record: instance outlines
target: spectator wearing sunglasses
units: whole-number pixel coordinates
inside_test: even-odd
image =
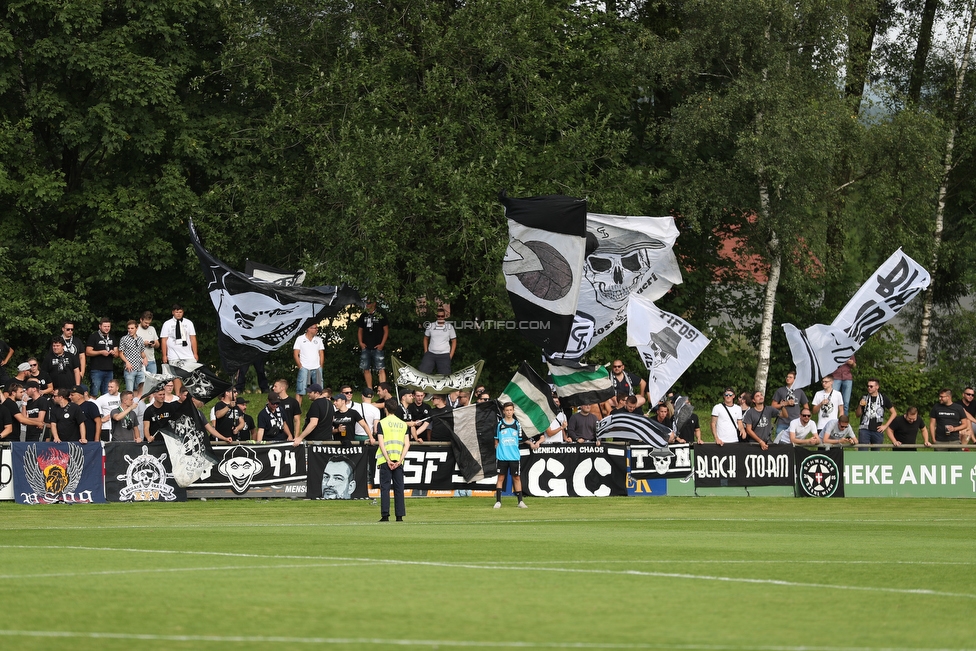
[[[723,393],[723,402],[714,406],[711,415],[711,425],[715,443],[721,446],[727,443],[735,443],[745,439],[745,432],[742,421],[743,417],[742,409],[736,402],[736,392],[731,388],[726,388]]]

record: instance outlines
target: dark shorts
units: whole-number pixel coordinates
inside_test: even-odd
[[[497,463],[497,471],[499,476],[504,476],[510,472],[513,477],[518,477],[520,474],[519,469],[520,465],[520,461],[505,461],[499,460]]]

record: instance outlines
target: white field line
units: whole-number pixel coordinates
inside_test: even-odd
[[[743,651],[747,650],[766,651],[974,651],[970,649],[896,647],[849,647],[806,645],[799,646],[779,645],[751,645],[747,646],[712,644],[683,644],[552,642],[467,640],[437,640],[423,639],[262,636],[175,635],[101,632],[7,630],[0,629],[0,636],[11,637],[102,639],[142,641],[222,643],[234,644],[249,643],[279,644],[340,645],[412,646],[436,648],[446,647],[570,649],[635,649],[660,650],[669,649],[685,651]]]
[[[522,524],[634,523],[679,522],[712,522],[828,524],[844,525],[857,524],[895,524],[934,525],[942,523],[959,523],[972,524],[972,519],[966,518],[868,519],[817,518],[698,518],[649,517],[645,518],[546,518],[507,520],[468,520],[412,521],[403,525],[444,526]],[[0,530],[5,531],[70,530],[189,529],[212,528],[212,523],[198,523],[142,524],[75,526],[11,526],[8,521]],[[265,528],[269,527],[318,528],[379,526],[378,521],[340,523],[332,522],[288,523],[280,522],[258,523],[250,522],[222,523],[221,528]]]
[[[0,575],[0,580],[32,579],[58,577],[74,577],[120,575],[155,573],[201,572],[235,570],[247,570],[292,568],[305,569],[314,567],[318,568],[333,567],[349,567],[365,565],[367,563],[334,563],[286,564],[260,565],[238,565],[199,567],[160,568],[145,568],[122,570],[111,570],[80,572],[39,573],[35,574],[12,574]]]
[[[190,550],[172,550],[46,545],[0,545],[2,549],[38,549],[87,551],[198,556],[214,556],[218,557],[324,561],[430,567],[473,570],[535,572],[667,578],[704,581],[769,585],[788,587],[826,589],[976,599],[976,594],[946,592],[920,588],[893,588],[800,582],[771,579],[632,570],[617,570],[558,567],[529,567],[518,565],[499,565],[480,563],[457,563],[375,558],[295,555],[271,555]]]

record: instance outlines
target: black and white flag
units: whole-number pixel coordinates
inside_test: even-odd
[[[197,362],[189,362],[181,366],[162,364],[163,375],[179,378],[191,396],[205,403],[223,395],[233,384],[221,379],[205,366]]]
[[[627,319],[627,302],[630,295],[640,295],[654,302],[666,294],[674,285],[682,282],[680,267],[672,249],[679,233],[672,217],[623,216],[587,213],[587,246],[579,299],[570,338],[564,352],[549,354],[553,358],[577,359],[595,346]]]
[[[565,350],[571,331],[579,297],[586,241],[586,201],[559,195],[522,198],[509,198],[503,190],[499,198],[505,208],[510,238],[502,265],[511,302],[520,333],[531,342],[549,351],[561,352]]]
[[[302,286],[307,273],[301,269],[294,272],[280,269],[267,265],[253,261],[248,259],[245,264],[245,274],[256,280],[264,281],[281,286]]]
[[[648,298],[635,294],[630,297],[627,308],[628,328],[627,345],[636,347],[650,374],[647,387],[651,404],[657,403],[696,359],[710,342],[699,330],[679,317],[658,308]]]
[[[802,388],[818,382],[826,375],[831,373],[853,355],[869,337],[880,329],[917,295],[927,288],[931,279],[928,272],[899,248],[862,286],[830,325],[816,324],[802,331],[788,322],[783,325],[797,371],[794,388]]]
[[[218,460],[211,445],[209,435],[205,430],[203,417],[189,397],[173,413],[168,423],[161,428],[173,469],[173,478],[179,486],[185,488],[209,472],[212,467]]]
[[[472,404],[434,415],[430,420],[435,439],[449,438],[439,435],[440,430],[449,435],[458,469],[466,482],[472,482],[496,475],[496,463],[494,437],[499,417],[496,402],[491,402]]]
[[[652,446],[664,456],[670,456],[674,455],[668,449],[668,443],[672,432],[670,428],[639,413],[620,412],[607,416],[598,422],[596,433],[598,439],[611,438],[637,441]]]
[[[357,291],[346,285],[308,288],[297,286],[286,286],[258,279],[232,269],[209,253],[202,245],[191,220],[189,225],[191,241],[200,261],[207,284],[207,290],[219,317],[218,348],[224,368],[230,372],[261,359],[270,352],[292,341],[311,324],[335,315],[348,305],[361,305],[362,301]]]
[[[481,359],[474,364],[447,375],[425,373],[405,363],[396,357],[392,357],[394,383],[396,387],[411,391],[418,390],[433,394],[446,394],[456,390],[472,389],[477,386],[477,380],[485,363]]]

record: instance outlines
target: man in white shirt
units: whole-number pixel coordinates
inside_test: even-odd
[[[788,440],[784,440],[782,433],[777,436],[776,443],[789,443],[795,446],[797,445],[804,446],[819,445],[821,440],[817,432],[817,428],[811,419],[811,413],[809,409],[803,408],[799,418],[791,422],[788,431]]]
[[[736,443],[746,438],[742,422],[743,416],[740,406],[735,403],[736,392],[731,388],[725,388],[723,395],[723,403],[714,406],[711,415],[711,425],[715,443],[721,446],[727,443]]]
[[[121,397],[119,393],[119,382],[115,379],[111,379],[108,384],[108,391],[94,400],[99,409],[101,416],[101,435],[100,440],[106,442],[111,441],[112,425],[111,412],[121,406]]]
[[[840,416],[838,420],[828,422],[822,429],[822,443],[827,446],[834,445],[838,445],[842,446],[846,444],[852,445],[857,443],[857,438],[849,423],[849,418],[846,414]]]
[[[836,421],[840,415],[844,415],[843,396],[839,391],[834,390],[833,385],[833,375],[827,375],[822,380],[823,389],[816,393],[811,405],[811,410],[817,410],[818,414],[817,423],[818,432],[822,432],[825,426],[831,421]]]
[[[169,364],[183,368],[187,366],[189,362],[196,362],[198,359],[197,340],[194,325],[190,320],[184,318],[184,309],[178,304],[174,304],[172,310],[172,318],[163,324],[160,334],[162,364]],[[175,391],[178,396],[182,384],[181,380],[176,379]]]
[[[298,372],[296,386],[296,398],[300,406],[309,384],[322,384],[322,369],[324,362],[324,345],[322,339],[318,335],[318,324],[312,324],[306,330],[305,334],[299,336],[294,345],[293,352],[295,362],[298,367]]]
[[[567,429],[568,421],[565,413],[560,408],[558,396],[554,393],[552,396],[555,404],[558,410],[554,418],[547,429],[539,440],[537,444],[560,444],[565,442],[564,435]]]
[[[446,312],[444,308],[438,308],[436,315],[436,322],[428,325],[425,331],[423,343],[424,353],[419,368],[420,372],[427,373],[435,372],[444,375],[451,374],[451,362],[456,350],[456,333],[453,325],[446,322]]]
[[[368,441],[370,445],[376,445],[374,434],[376,423],[380,420],[382,415],[379,408],[373,405],[371,401],[373,396],[372,390],[368,388],[363,388],[361,393],[362,397],[362,403],[352,402],[352,408],[361,414],[364,420],[356,424],[355,440],[360,441]]]

